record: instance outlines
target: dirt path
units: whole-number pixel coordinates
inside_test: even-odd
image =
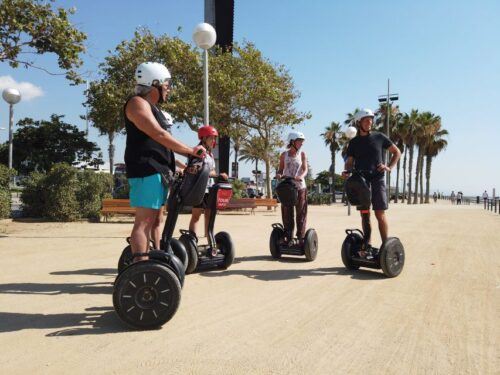
[[[173,319],[159,331],[130,332],[120,323],[112,308],[111,295],[116,263],[132,224],[48,223],[13,223],[6,221],[0,223],[0,249],[2,269],[0,289],[0,370],[2,374],[51,373],[173,373],[231,374],[235,373],[294,374],[334,373],[345,374],[499,374],[500,300],[500,217],[473,206],[454,207],[439,204],[430,206],[394,206],[389,212],[392,233],[400,237],[406,247],[406,266],[399,278],[387,279],[375,271],[346,272],[341,262],[340,249],[346,227],[359,227],[357,215],[347,217],[342,207],[309,207],[309,225],[318,231],[320,248],[317,260],[311,263],[293,260],[271,261],[268,249],[270,224],[281,219],[276,213],[259,212],[255,216],[226,214],[218,217],[217,227],[230,232],[236,245],[237,261],[228,271],[209,272],[187,276],[179,310]],[[179,221],[180,227],[186,227],[188,217],[184,214]]]

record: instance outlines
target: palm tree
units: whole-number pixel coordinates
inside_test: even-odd
[[[412,171],[414,151],[415,141],[416,143],[415,131],[418,126],[418,121],[419,113],[417,109],[412,109],[409,114],[404,114],[402,119],[403,125],[401,126],[405,129],[403,137],[409,154],[408,167],[408,199],[407,203],[411,205],[411,193],[412,175]],[[404,179],[404,185],[406,188],[406,171],[404,171],[405,176]],[[406,156],[405,159],[404,167],[406,167]]]
[[[355,108],[355,110],[351,113],[347,113],[346,115],[347,117],[345,121],[344,120],[344,125],[349,126],[355,126],[355,121],[354,121],[356,113],[361,110],[359,108]]]
[[[248,138],[244,140],[240,147],[239,152],[239,161],[251,162],[255,162],[255,171],[258,171],[258,164],[260,160],[264,160],[265,155],[264,154],[264,146],[261,138],[255,137],[251,137],[253,138]],[[256,173],[255,178],[256,186],[258,192],[258,176]]]
[[[337,122],[331,122],[330,126],[325,128],[325,132],[320,135],[324,138],[325,145],[329,147],[331,155],[331,165],[330,172],[331,178],[334,183],[335,179],[335,175],[336,153],[340,150],[341,146],[340,140],[343,134],[340,124]],[[335,194],[335,189],[333,189],[332,195],[332,200],[335,204],[336,201]]]
[[[400,150],[402,153],[405,149],[403,136],[404,134],[404,129],[402,129],[403,123],[402,119],[403,115],[399,112],[396,112],[392,124],[391,134],[391,138],[394,143]],[[395,203],[399,202],[398,201],[399,191],[400,169],[401,164],[399,159],[397,165],[396,183],[395,192]]]
[[[420,189],[420,204],[424,203],[423,184],[423,178],[424,156],[427,147],[433,138],[433,134],[437,132],[440,127],[440,117],[428,111],[422,113],[419,117],[420,127],[417,136],[418,138],[417,143],[418,147],[417,170],[417,178],[415,186],[414,204],[416,204],[418,200],[418,186]],[[419,186],[416,184],[418,179]]]
[[[446,139],[443,139],[449,134],[447,130],[441,128],[441,123],[439,120],[439,126],[432,136],[430,140],[427,144],[425,152],[426,162],[426,184],[425,203],[429,203],[430,193],[430,177],[431,173],[432,159],[445,149],[448,143]]]

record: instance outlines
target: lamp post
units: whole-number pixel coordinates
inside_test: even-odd
[[[386,102],[386,125],[385,130],[387,138],[390,138],[390,125],[391,107],[391,103],[399,99],[399,94],[390,94],[390,79],[388,79],[387,84],[387,95],[381,95],[378,99],[379,103]],[[390,199],[390,173],[387,173],[386,179],[387,189],[387,201],[389,205]],[[388,162],[389,154],[386,150],[386,163]],[[396,193],[395,202],[397,202],[397,191]]]
[[[208,76],[208,50],[215,45],[216,39],[216,32],[212,25],[205,23],[199,23],[195,28],[193,32],[193,39],[196,45],[204,50],[203,56],[204,56],[204,97],[204,125],[209,125],[209,99]]]
[[[13,107],[16,104],[21,100],[21,96],[20,92],[16,89],[12,88],[8,88],[3,90],[2,96],[5,101],[9,104],[9,152],[8,165],[9,169],[12,169],[13,153],[13,116],[14,112]]]

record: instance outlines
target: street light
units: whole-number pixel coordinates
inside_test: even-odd
[[[383,95],[379,96],[378,101],[381,103],[387,102],[386,109],[386,134],[389,139],[390,137],[390,125],[391,107],[391,103],[399,99],[399,94],[390,94],[390,79],[388,79],[387,84],[387,95]],[[386,177],[387,193],[387,202],[390,203],[390,173],[387,173]],[[395,204],[398,200],[398,192],[396,192],[395,197]],[[386,163],[388,162],[389,154],[386,150]]]
[[[12,169],[13,151],[13,115],[14,111],[13,110],[13,106],[18,103],[21,99],[21,93],[16,89],[12,88],[8,88],[3,90],[2,96],[5,101],[9,104],[9,152],[8,165],[9,169]]]
[[[212,25],[205,23],[199,23],[195,28],[193,32],[193,39],[196,45],[204,50],[204,125],[209,125],[209,100],[208,77],[208,50],[215,45],[216,39],[216,32]]]

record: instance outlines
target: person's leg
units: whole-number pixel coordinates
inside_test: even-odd
[[[282,219],[287,238],[287,240],[290,240],[293,235],[294,227],[294,222],[293,213],[294,207],[292,206],[286,206],[282,204],[281,207]]]
[[[148,208],[138,207],[136,209],[135,219],[133,229],[130,238],[130,242],[132,253],[144,253],[148,252],[149,246],[149,240],[151,231],[154,223],[158,216],[158,210]],[[137,261],[147,259],[147,257],[138,257],[134,259]]]
[[[136,207],[134,226],[132,230],[130,244],[133,253],[146,253],[149,249],[149,241],[153,234],[152,231],[154,226],[158,219],[159,212],[166,199],[168,189],[163,184],[160,173],[150,176],[138,178],[133,178],[129,179],[130,192],[129,194],[131,207]],[[138,260],[144,259],[145,257],[135,259]]]
[[[161,207],[161,208],[158,212],[157,218],[153,224],[151,235],[155,250],[156,249],[160,249],[160,243],[162,235],[165,219],[164,211],[164,207]]]
[[[199,221],[202,211],[202,209],[200,208],[194,208],[193,206],[191,218],[189,226],[189,230],[195,233],[197,233],[196,228],[197,228],[197,224]]]
[[[367,210],[360,210],[361,217],[362,223],[362,228],[364,236],[365,247],[369,245],[371,245],[371,224],[370,211],[369,209]]]
[[[211,210],[207,208],[204,211],[204,221],[205,237],[208,237],[208,227],[210,218]]]
[[[375,210],[375,215],[377,219],[378,223],[379,230],[382,241],[383,243],[388,237],[388,224],[386,216],[384,210]]]
[[[302,243],[305,236],[306,227],[307,223],[307,189],[302,189],[298,191],[298,201],[296,207],[296,217],[297,231],[296,236]]]

